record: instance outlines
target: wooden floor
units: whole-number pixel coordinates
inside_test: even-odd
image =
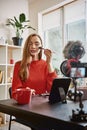
[[[21,124],[14,122],[13,121],[11,128],[11,130],[32,130],[30,128]],[[8,122],[6,125],[2,125],[0,126],[0,130],[8,130]]]

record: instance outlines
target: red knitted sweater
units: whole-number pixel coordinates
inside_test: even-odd
[[[31,89],[35,89],[35,93],[37,94],[41,94],[47,92],[45,91],[49,92],[50,92],[50,91],[52,84],[53,79],[57,77],[57,76],[56,72],[49,73],[48,70],[47,64],[46,61],[42,60],[38,60],[36,61],[32,61],[29,68],[29,77],[26,81],[22,81],[19,76],[20,62],[16,62],[15,67],[14,65],[14,70],[12,83],[12,97],[15,98],[15,95],[13,93],[17,88],[23,88],[30,87]]]

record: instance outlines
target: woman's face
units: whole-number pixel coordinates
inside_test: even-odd
[[[41,45],[41,41],[38,36],[33,36],[30,41],[29,44],[29,51],[32,57],[33,56],[37,56],[38,55],[40,51],[39,47],[43,46]]]

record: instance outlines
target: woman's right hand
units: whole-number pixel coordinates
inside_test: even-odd
[[[30,88],[31,87],[26,87],[26,89],[31,91],[31,95],[35,95],[35,90]]]

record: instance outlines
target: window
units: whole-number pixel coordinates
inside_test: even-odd
[[[67,42],[68,41],[73,40],[77,41],[75,40],[80,40],[83,44],[85,48],[86,46],[85,42],[86,44],[86,4],[85,0],[78,0],[74,2],[65,6],[64,7],[64,20],[65,32],[66,44]],[[86,54],[81,60],[84,62],[86,61]]]
[[[53,57],[52,59],[54,68],[58,68],[56,69],[60,70],[60,64],[63,62],[64,58],[62,52],[65,45],[70,40],[78,40],[82,41],[83,44],[85,48],[87,48],[86,41],[87,41],[86,36],[87,34],[86,27],[87,29],[86,24],[87,24],[86,19],[86,13],[87,11],[86,6],[87,0],[75,0],[77,1],[70,0],[70,3],[69,0],[67,4],[67,2],[63,2],[57,6],[53,8],[47,10],[40,13],[41,14],[42,22],[39,21],[39,25],[44,41],[44,45],[46,48],[50,48],[51,50],[55,52],[54,54],[53,52]],[[85,56],[81,59],[84,63],[86,60],[87,54],[85,54]]]

